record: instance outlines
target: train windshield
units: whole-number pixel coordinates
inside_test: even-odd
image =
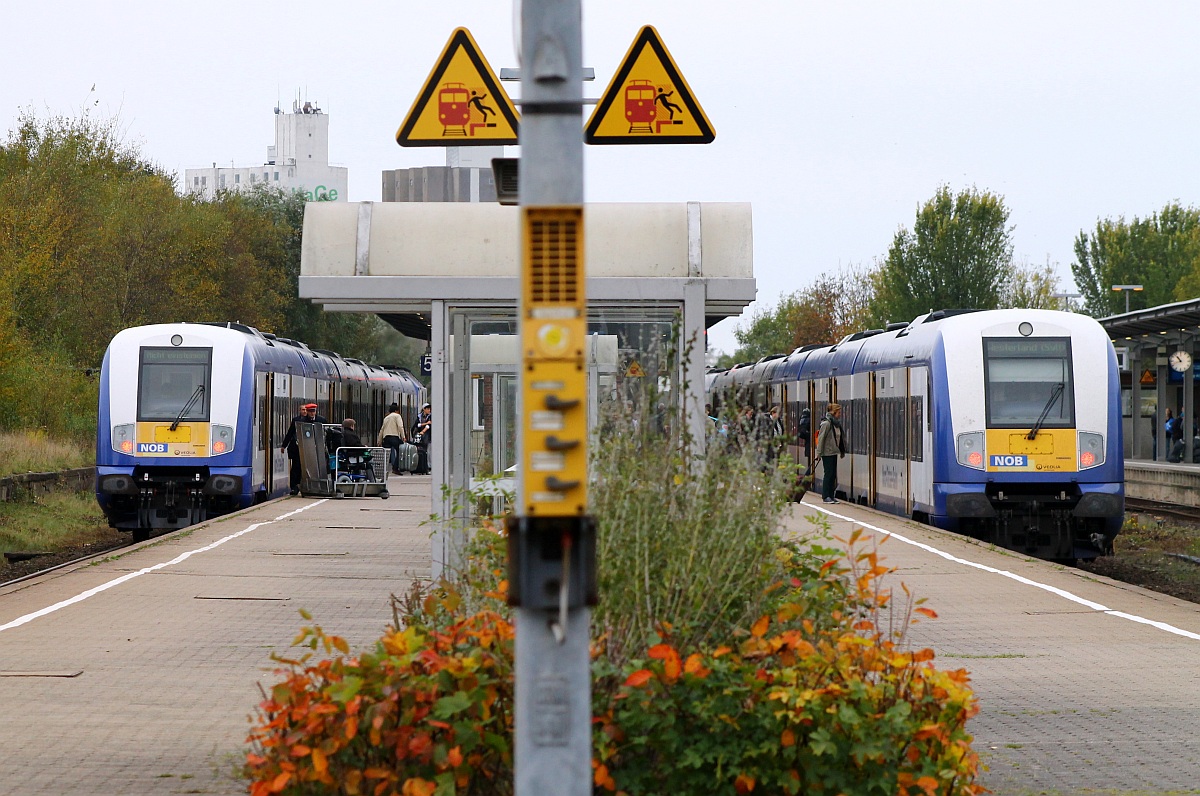
[[[1031,428],[1039,423],[1042,428],[1074,428],[1074,410],[1070,338],[985,338],[984,343],[987,425],[992,428]]]
[[[138,421],[208,420],[211,364],[211,348],[155,348],[147,347],[141,349],[138,401]]]

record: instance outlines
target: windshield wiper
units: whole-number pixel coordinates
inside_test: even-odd
[[[1029,441],[1035,439],[1041,426],[1045,420],[1054,404],[1061,396],[1065,387],[1065,383],[1057,383],[1053,389],[1049,398],[1041,414],[1026,437]]]
[[[169,428],[170,431],[175,431],[182,420],[191,409],[199,398],[204,392],[204,384],[199,384],[174,421]]]

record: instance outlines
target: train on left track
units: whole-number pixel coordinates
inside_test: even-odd
[[[421,382],[406,369],[372,365],[236,323],[175,323],[133,327],[116,334],[106,350],[100,376],[95,495],[111,526],[143,540],[156,532],[178,529],[289,493],[289,462],[280,445],[292,419],[304,403],[317,402],[320,414],[332,420],[354,417],[365,438],[379,428],[390,404],[397,403],[409,426],[428,394]]]

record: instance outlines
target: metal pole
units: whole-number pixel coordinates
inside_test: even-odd
[[[525,585],[524,603],[515,609],[516,624],[515,663],[515,796],[589,796],[592,792],[590,666],[590,610],[566,595],[579,586],[580,570],[566,566],[574,544],[563,532],[562,571],[556,576],[559,596],[557,611],[531,604],[534,598]],[[581,0],[521,0],[521,155],[519,193],[523,226],[538,209],[575,206],[583,210],[582,67]],[[533,485],[533,478],[524,465],[518,469],[518,507],[534,503],[547,487]],[[534,400],[529,383],[522,384],[519,417],[529,418],[534,410],[545,416],[545,407],[525,405]],[[520,461],[525,462],[531,444],[530,422],[522,422]],[[527,351],[521,381],[527,382],[532,365]],[[563,415],[585,411],[584,407],[563,410]],[[529,323],[522,298],[522,325]],[[515,545],[510,535],[510,566]],[[522,235],[523,247],[529,248],[528,235]],[[527,249],[522,254],[523,263],[531,256]],[[586,331],[586,317],[577,328]],[[542,474],[538,483],[550,481]]]

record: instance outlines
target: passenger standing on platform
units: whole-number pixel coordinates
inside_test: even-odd
[[[1172,409],[1167,407],[1165,419],[1163,426],[1164,430],[1164,444],[1166,456],[1166,460],[1169,462],[1173,461],[1173,443],[1175,424],[1176,423]]]
[[[806,463],[810,471],[812,466],[810,449],[811,433],[811,413],[809,408],[805,407],[801,412],[798,424],[798,430],[797,434],[799,444],[802,449]]]
[[[282,442],[281,451],[286,451],[290,461],[290,495],[298,494],[301,481],[301,472],[298,448],[296,426],[296,422],[308,422],[322,424],[326,422],[325,418],[317,414],[317,404],[309,403],[302,406],[300,415],[293,418]]]
[[[837,460],[845,455],[845,450],[842,427],[840,422],[841,408],[838,403],[829,403],[826,415],[819,426],[816,454],[820,458],[823,470],[822,497],[824,503],[831,504],[840,502],[834,497],[837,481]]]
[[[431,430],[432,426],[431,405],[427,403],[422,406],[421,415],[414,423],[410,431],[413,443],[418,447],[418,461],[417,474],[428,474],[431,470],[429,456],[431,444]]]
[[[1184,457],[1185,449],[1184,435],[1185,431],[1185,418],[1182,407],[1175,417],[1170,436],[1171,454],[1171,460],[1175,462],[1182,462]]]
[[[403,417],[400,413],[399,404],[393,403],[389,407],[389,413],[386,417],[378,433],[378,439],[381,446],[386,447],[389,451],[389,461],[390,469],[393,475],[400,475],[399,464],[399,449],[401,444],[407,441],[407,436],[403,423]]]
[[[763,460],[764,471],[771,465],[773,465],[779,452],[779,444],[783,437],[783,430],[779,415],[781,410],[778,405],[773,405],[769,411],[760,413],[756,419],[755,436],[760,455]]]
[[[745,451],[752,445],[756,435],[755,432],[756,428],[755,409],[751,404],[742,409],[737,421],[736,436],[737,442],[741,450]]]

